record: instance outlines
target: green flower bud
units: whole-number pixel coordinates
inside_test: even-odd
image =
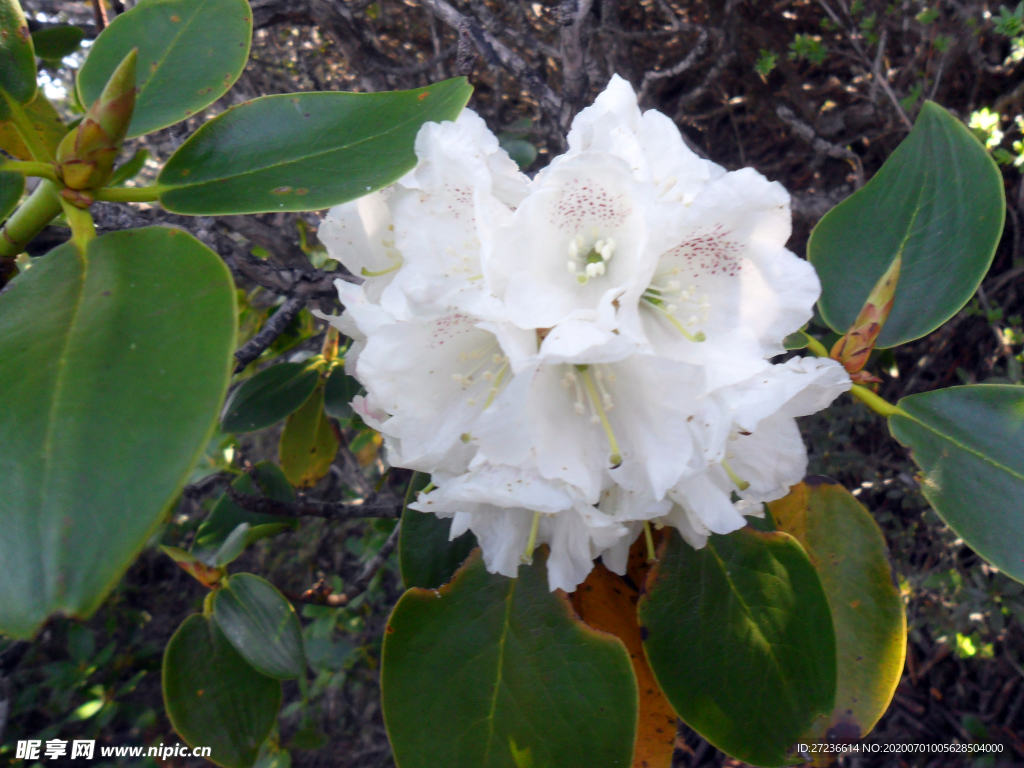
[[[57,149],[56,160],[59,174],[68,188],[79,190],[99,187],[108,181],[113,171],[114,162],[124,140],[133,112],[136,94],[135,79],[137,49],[133,49],[115,69],[99,98],[93,103],[78,126],[64,137]]]

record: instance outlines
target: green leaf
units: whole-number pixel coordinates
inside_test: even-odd
[[[32,38],[35,55],[45,60],[58,61],[78,50],[85,35],[83,28],[72,25],[56,25],[32,32]]]
[[[166,647],[163,662],[163,688],[165,709],[173,727],[188,745],[211,747],[210,761],[226,768],[249,768],[254,762],[262,744],[273,728],[281,702],[281,683],[258,672],[236,651],[216,623],[200,615],[192,615],[180,626]]]
[[[16,103],[27,104],[35,97],[37,88],[36,79],[36,64],[31,37],[24,14],[18,0],[0,0],[0,89]],[[9,106],[0,98],[0,117],[5,117],[9,112]]]
[[[159,177],[159,184],[171,187],[159,197],[166,209],[179,213],[205,215],[318,210],[349,201],[391,184],[415,166],[414,139],[423,122],[455,120],[472,92],[465,78],[456,78],[414,90],[363,94],[336,92],[302,93],[261,97],[232,108],[202,126],[168,161]]]
[[[525,171],[533,164],[537,157],[538,151],[535,145],[528,141],[509,133],[504,133],[499,135],[499,142],[501,146],[517,164],[521,170]]]
[[[292,485],[302,488],[311,487],[326,475],[340,446],[339,432],[324,412],[324,386],[319,384],[305,403],[287,419],[279,444],[279,454],[282,470]]]
[[[226,493],[220,497],[210,514],[197,530],[191,552],[211,566],[213,558],[232,532],[244,522],[250,525],[250,536],[257,531],[271,537],[289,528],[297,528],[299,521],[274,515],[249,512],[237,506]],[[279,466],[266,460],[255,465],[250,474],[241,475],[232,482],[232,486],[240,492],[250,495],[259,495],[279,501],[290,502],[295,500],[294,491]]]
[[[793,350],[804,349],[810,344],[811,338],[804,330],[799,330],[785,337],[783,342],[784,348],[788,350]]]
[[[55,156],[57,147],[68,129],[57,111],[43,93],[39,92],[34,100],[23,107],[25,115],[41,145],[47,149],[51,156]],[[34,159],[13,122],[6,120],[0,123],[0,148],[7,152],[17,159],[29,161]]]
[[[388,622],[382,654],[382,705],[398,768],[549,768],[630,768],[637,721],[637,683],[626,648],[620,640],[587,627],[575,615],[565,595],[548,591],[544,550],[540,550],[532,566],[520,568],[517,580],[487,573],[477,550],[449,583],[438,590],[410,589],[398,602]]]
[[[236,527],[228,536],[223,543],[214,556],[214,566],[222,568],[227,565],[241,555],[248,543],[248,537],[250,526],[248,523],[243,522]]]
[[[234,647],[256,670],[269,677],[280,680],[296,679],[306,674],[301,628],[293,607],[275,587],[265,580],[252,574],[241,573],[230,577],[225,586],[215,593],[213,601],[213,617]]]
[[[477,544],[475,536],[469,530],[453,541],[449,541],[451,519],[442,519],[431,513],[424,513],[408,508],[408,504],[415,500],[417,493],[427,487],[430,481],[430,475],[415,471],[408,487],[400,523],[399,560],[402,579],[407,588],[417,587],[427,589],[436,589],[449,581]]]
[[[899,255],[902,260],[893,308],[877,342],[879,347],[892,347],[926,335],[949,319],[972,297],[990,265],[1003,228],[1005,203],[1001,173],[978,140],[962,123],[937,104],[925,102],[913,130],[866,185],[827,214],[814,229],[808,244],[808,255],[822,281],[821,315],[833,330],[843,334],[851,326],[873,287]]]
[[[837,641],[837,683],[836,704],[829,718],[820,719],[802,741],[823,743],[832,734],[846,738],[864,738],[887,709],[903,673],[907,639],[907,627],[903,603],[891,566],[885,538],[872,516],[846,489],[827,478],[810,478],[794,487],[788,496],[768,505],[778,529],[790,534],[801,543],[818,573],[831,610]]]
[[[7,171],[0,171],[0,222],[4,221],[13,211],[17,206],[24,191],[25,179],[21,173]]]
[[[975,385],[956,387],[909,396],[897,402],[901,412],[890,417],[890,428],[894,437],[910,449],[914,460],[924,473],[920,480],[923,493],[943,520],[976,552],[1012,578],[1024,582],[1024,387],[1009,385]]]
[[[227,92],[241,74],[248,58],[252,34],[252,14],[247,0],[141,0],[134,8],[117,16],[96,40],[78,75],[78,91],[82,104],[88,107],[98,98],[110,76],[132,48],[139,48],[137,72],[137,96],[128,138],[144,135],[187,119],[214,102]]]
[[[361,390],[361,386],[357,380],[345,373],[344,365],[336,365],[331,372],[326,382],[325,391],[324,408],[328,415],[340,421],[347,421],[353,417],[351,402]]]
[[[145,149],[139,149],[134,153],[130,159],[126,161],[116,168],[107,186],[121,186],[126,182],[135,177],[144,168],[146,161],[150,158],[150,153]]]
[[[785,532],[763,533],[746,528],[725,536],[712,536],[703,549],[695,550],[671,531],[660,559],[648,576],[646,593],[640,598],[639,613],[646,654],[660,687],[681,718],[717,748],[738,759],[762,766],[780,766],[787,763],[787,750],[806,732],[816,717],[833,711],[836,691],[836,642],[828,603],[817,574],[799,543]]]
[[[243,382],[231,394],[225,406],[221,420],[221,429],[226,432],[247,432],[266,428],[284,419],[297,410],[309,399],[319,380],[319,371],[317,367],[308,363],[281,363],[262,370]]]
[[[0,631],[19,637],[29,637],[55,611],[85,618],[93,612],[154,531],[207,444],[230,376],[236,319],[233,281],[220,258],[188,234],[172,228],[153,227],[109,233],[89,242],[87,264],[71,242],[38,259],[0,295],[0,390],[4,398],[0,419],[0,519],[4,520],[0,551]]]

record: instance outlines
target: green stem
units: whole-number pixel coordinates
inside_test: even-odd
[[[898,414],[903,415],[907,414],[896,405],[890,403],[879,396],[866,387],[858,384],[853,384],[851,390],[852,395],[878,414],[887,417]]]
[[[62,198],[61,202],[64,210],[65,215],[72,230],[72,240],[77,245],[84,257],[89,242],[96,237],[96,233],[94,221],[89,211],[75,206]]]
[[[31,176],[45,178],[57,183],[58,179],[55,170],[51,164],[39,162],[13,161],[7,161],[0,166],[0,170],[20,173],[26,176]]]
[[[49,162],[54,159],[50,151],[42,141],[36,128],[26,113],[22,105],[5,93],[3,95],[7,103],[9,114],[9,118],[14,125],[23,142],[31,154],[34,160],[41,162]],[[41,94],[36,98],[45,98]]]
[[[826,348],[820,341],[809,334],[805,334],[809,340],[807,348],[816,356],[827,358],[831,356]]]
[[[162,193],[171,188],[162,184],[143,187],[105,187],[90,192],[95,200],[111,202],[150,202],[157,201]]]
[[[51,221],[61,212],[62,200],[58,186],[50,180],[43,180],[29,197],[12,215],[0,231],[0,256],[13,257],[21,253],[29,242]]]
[[[538,534],[541,512],[534,511],[533,518],[527,544],[524,552],[521,558],[521,562],[528,565],[532,564],[533,554],[536,548],[536,542]]]
[[[656,561],[656,549],[654,544],[653,535],[649,521],[643,521],[643,529],[648,558],[648,562],[652,563]]]

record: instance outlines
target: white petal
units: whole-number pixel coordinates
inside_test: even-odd
[[[514,214],[509,225],[495,232],[495,246],[487,264],[487,277],[497,295],[505,300],[508,320],[522,328],[550,328],[569,318],[598,320],[601,309],[638,283],[645,286],[655,262],[652,254],[648,253],[648,227],[644,209],[654,205],[653,191],[637,184],[623,162],[609,155],[589,154],[573,157],[538,183]],[[605,273],[582,282],[566,270],[570,242],[581,242],[579,275],[585,271],[582,259],[600,239],[615,241],[614,255],[604,263]]]
[[[331,257],[341,262],[354,275],[367,278],[374,299],[379,298],[381,289],[393,278],[393,272],[403,261],[395,246],[392,230],[392,218],[388,203],[391,189],[372,193],[356,200],[330,209],[320,226],[317,235]]]
[[[746,523],[745,519],[735,508],[730,499],[730,494],[715,483],[709,474],[705,472],[683,479],[668,495],[689,514],[691,528],[699,532],[696,521],[713,533],[726,534],[742,528]]]

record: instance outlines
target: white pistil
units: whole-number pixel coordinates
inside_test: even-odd
[[[750,483],[740,478],[730,466],[727,460],[723,459],[721,462],[722,467],[726,472],[729,478],[737,487],[741,491],[747,490],[750,486]]]

